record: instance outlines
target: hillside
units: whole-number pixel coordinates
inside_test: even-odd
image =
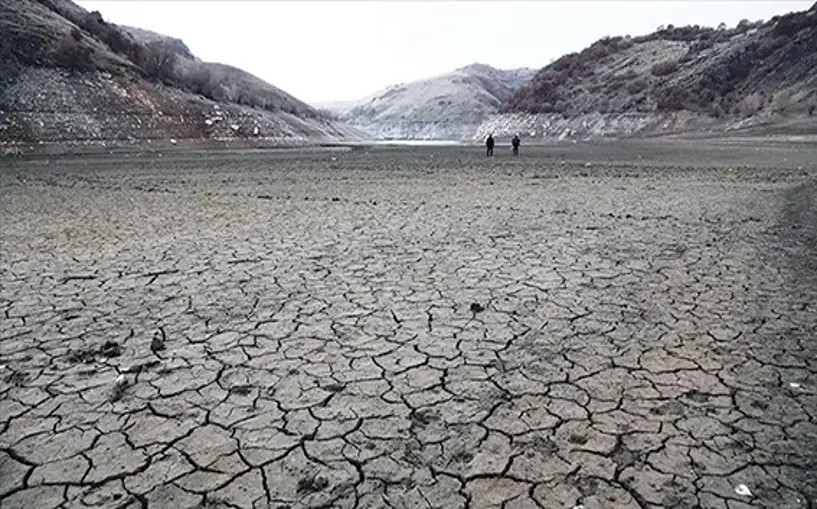
[[[130,26],[120,26],[121,29],[126,32],[136,41],[144,44],[159,43],[165,44],[173,53],[182,58],[193,60],[198,60],[195,56],[183,41],[180,39],[168,36],[144,29]]]
[[[817,103],[817,4],[809,11],[789,14],[764,22],[741,22],[736,28],[668,27],[646,36],[604,38],[579,53],[566,55],[544,68],[503,103],[500,113],[487,120],[476,132],[475,138],[482,138],[491,132],[502,137],[521,132],[528,136],[560,137],[618,135],[650,135],[707,130],[716,132],[740,129],[777,129],[817,133],[817,120],[814,116]]]
[[[375,137],[383,139],[460,139],[472,136],[477,127],[491,115],[497,112],[501,104],[510,97],[517,88],[533,76],[534,71],[529,69],[501,70],[482,64],[472,64],[449,73],[409,83],[392,86],[356,103],[350,108],[338,112],[341,119]]]
[[[285,144],[360,139],[365,134],[334,121],[300,100],[246,72],[223,64],[201,62],[181,40],[144,30],[107,23],[98,12],[89,13],[69,0],[0,0],[0,142],[13,143],[122,140],[129,141],[164,139],[246,139]]]

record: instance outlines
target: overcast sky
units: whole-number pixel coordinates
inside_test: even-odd
[[[753,21],[795,10],[808,10],[814,0],[806,1],[616,1],[423,1],[258,1],[78,0],[79,4],[90,10],[99,10],[107,21],[144,28],[183,39],[198,58],[233,65],[250,72],[308,102],[358,99],[389,85],[436,75],[476,62],[504,68],[545,66],[553,58],[581,49],[605,35],[636,35],[652,32],[660,25],[696,24],[714,26],[721,22],[733,25],[745,18]]]

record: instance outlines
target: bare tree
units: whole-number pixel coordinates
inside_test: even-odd
[[[169,44],[162,40],[157,40],[146,43],[139,59],[139,67],[144,71],[148,78],[155,79],[162,81],[172,81],[175,77],[176,56]]]

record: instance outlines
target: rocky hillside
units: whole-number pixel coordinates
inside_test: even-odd
[[[136,28],[119,26],[106,22],[99,13],[86,11],[69,0],[0,0],[0,142],[13,143],[125,140],[188,139],[250,139],[283,144],[360,139],[364,133],[338,123],[287,93],[242,70],[221,64],[201,62],[181,40]]]
[[[395,85],[356,103],[350,108],[338,112],[341,119],[375,137],[382,139],[444,139],[455,140],[471,137],[479,125],[491,115],[497,112],[501,104],[509,98],[518,87],[529,80],[535,72],[530,69],[501,70],[480,64],[472,64],[449,73],[405,84]]]
[[[121,26],[119,27],[129,34],[135,41],[140,42],[146,45],[158,43],[163,44],[179,57],[191,60],[198,60],[184,42],[180,39],[168,36],[144,29],[130,26]]]
[[[492,132],[496,135],[509,136],[518,131],[528,136],[555,137],[662,134],[705,130],[720,131],[751,128],[790,128],[794,130],[817,132],[817,7],[810,10],[777,17],[765,22],[741,22],[736,28],[667,27],[645,36],[604,38],[579,53],[566,55],[536,73],[532,80],[514,93],[501,107],[501,113],[484,122],[474,137],[481,138]]]

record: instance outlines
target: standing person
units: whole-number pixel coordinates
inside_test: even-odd
[[[519,151],[519,147],[521,143],[521,141],[517,134],[515,134],[512,140],[513,154],[515,156],[517,156]]]
[[[494,147],[495,143],[492,134],[489,134],[488,138],[486,139],[487,155],[488,157],[493,156]]]

